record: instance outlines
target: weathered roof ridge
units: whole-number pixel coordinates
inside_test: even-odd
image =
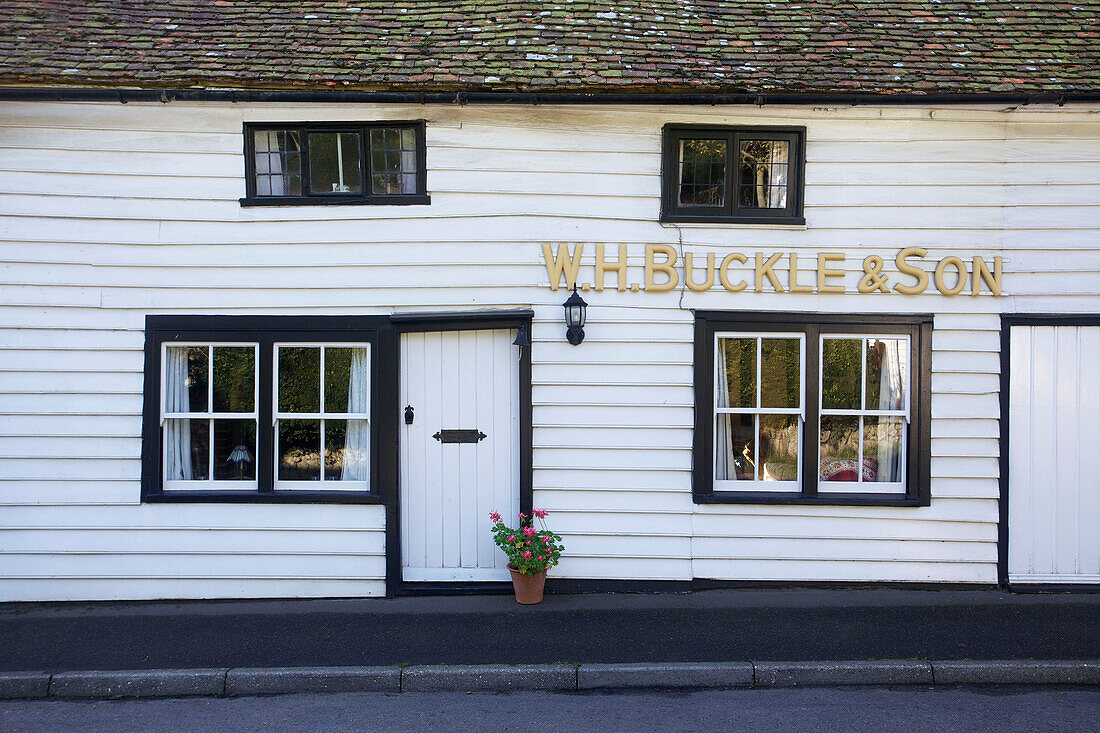
[[[0,85],[172,89],[308,90],[432,92],[807,94],[1074,94],[1100,91],[1100,0],[1061,2],[914,0],[806,0],[799,2],[680,0],[611,3],[492,0],[430,3],[411,0],[304,0],[292,4],[265,0],[97,0],[7,0],[0,11]]]

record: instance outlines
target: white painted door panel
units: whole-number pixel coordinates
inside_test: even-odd
[[[1009,412],[1009,581],[1017,583],[1100,583],[1100,326],[1013,326],[1011,332],[1011,350]]]
[[[506,558],[492,543],[488,513],[495,510],[513,518],[519,510],[519,349],[511,344],[515,333],[507,329],[408,333],[401,336],[400,405],[413,407],[413,423],[400,425],[400,509],[403,580],[412,581],[474,581],[507,580]],[[433,436],[441,430],[478,430],[487,436],[476,443],[443,443]]]

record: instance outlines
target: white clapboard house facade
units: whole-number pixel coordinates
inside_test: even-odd
[[[496,587],[509,576],[490,538],[488,514],[546,509],[567,550],[548,580],[551,590],[680,589],[738,583],[1094,586],[1100,582],[1100,102],[1095,18],[1051,2],[1045,18],[1016,18],[1008,2],[960,11],[917,2],[923,16],[871,2],[874,12],[818,8],[809,20],[786,8],[742,16],[734,5],[702,11],[668,0],[643,13],[493,3],[449,21],[444,9],[397,3],[323,3],[275,12],[250,36],[258,10],[222,4],[200,19],[194,2],[169,3],[156,19],[130,2],[11,4],[13,37],[0,46],[0,596],[2,601],[252,597],[355,597]],[[768,21],[821,53],[785,55],[777,40],[717,43],[715,38],[769,38]],[[568,335],[563,304],[573,292],[587,304],[583,333]],[[319,59],[350,34],[372,49],[359,67],[354,52]],[[340,71],[296,73],[307,64],[340,63]],[[314,45],[287,45],[306,28]]]

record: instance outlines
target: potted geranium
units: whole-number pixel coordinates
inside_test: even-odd
[[[493,524],[492,530],[494,541],[507,556],[517,602],[521,604],[536,604],[542,601],[546,573],[547,569],[558,563],[563,549],[560,536],[547,530],[544,521],[548,514],[546,510],[534,509],[532,518],[519,512],[519,527],[514,529],[505,525],[500,514],[494,511],[489,516]],[[536,529],[533,522],[537,518],[542,529]]]

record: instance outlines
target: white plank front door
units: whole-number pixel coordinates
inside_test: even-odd
[[[508,579],[505,555],[491,542],[489,512],[498,510],[513,527],[519,508],[519,347],[511,345],[516,333],[508,329],[405,333],[401,337],[400,370],[400,511],[403,579],[407,581],[487,581]]]
[[[1012,326],[1010,335],[1009,456],[1009,509],[1008,571],[1010,583],[1100,583],[1100,369],[1100,326]]]

